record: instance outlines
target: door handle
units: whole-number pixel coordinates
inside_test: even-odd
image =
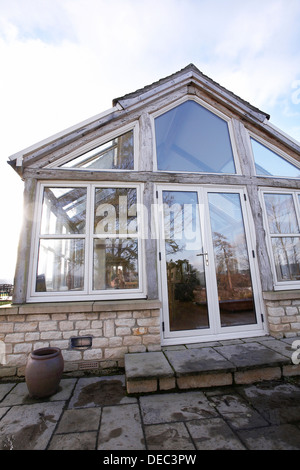
[[[199,256],[204,256],[205,260],[206,267],[207,266],[209,265],[208,254],[207,252],[203,252],[205,253],[200,253],[196,255]]]

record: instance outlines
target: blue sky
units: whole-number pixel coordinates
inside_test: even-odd
[[[0,54],[1,62],[0,85],[0,117],[1,129],[0,152],[0,196],[5,208],[1,215],[0,241],[1,245],[0,279],[13,277],[22,210],[22,182],[6,162],[9,156],[51,135],[110,108],[112,99],[142,87],[179,70],[193,62],[203,73],[257,107],[271,115],[271,122],[300,142],[300,0],[144,0],[0,0]]]

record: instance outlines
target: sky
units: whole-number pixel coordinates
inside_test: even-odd
[[[111,108],[113,99],[143,87],[180,70],[191,63],[212,79],[271,116],[270,122],[300,142],[300,0],[154,0],[0,0],[0,191],[1,209],[0,244],[1,248],[0,269],[0,281],[13,281],[22,215],[23,182],[7,163],[9,156],[54,134]]]

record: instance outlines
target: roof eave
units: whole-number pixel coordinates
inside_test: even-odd
[[[79,123],[51,136],[36,143],[31,146],[24,149],[8,157],[9,159],[8,163],[16,170],[19,174],[22,173],[21,169],[23,165],[23,160],[26,155],[33,154],[38,154],[45,153],[49,150],[53,150],[53,149],[57,143],[58,147],[63,137],[65,146],[65,139],[69,138],[70,141],[77,137],[79,133],[85,132],[87,130],[91,131],[94,127],[98,127],[102,119],[108,116],[113,114],[121,109],[119,105],[116,105],[109,109],[105,111]]]

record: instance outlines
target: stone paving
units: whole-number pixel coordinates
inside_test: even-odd
[[[299,338],[295,337],[279,339],[275,339],[269,336],[262,336],[253,338],[239,339],[164,347],[162,351],[156,352],[137,353],[125,354],[125,361],[126,388],[129,394],[146,393],[160,391],[188,390],[196,388],[237,384],[248,384],[264,380],[273,380],[293,376],[300,375],[300,366],[292,362],[292,356],[295,351],[292,344],[299,342]],[[297,357],[300,351],[296,351]]]
[[[39,400],[28,397],[26,382],[12,383],[0,383],[0,450],[73,450],[124,451],[177,451],[194,452],[202,450],[218,450],[222,449],[239,450],[300,450],[300,377],[287,378],[254,384],[240,385],[183,391],[148,394],[140,396],[127,396],[124,375],[62,379],[57,393],[48,399]]]

